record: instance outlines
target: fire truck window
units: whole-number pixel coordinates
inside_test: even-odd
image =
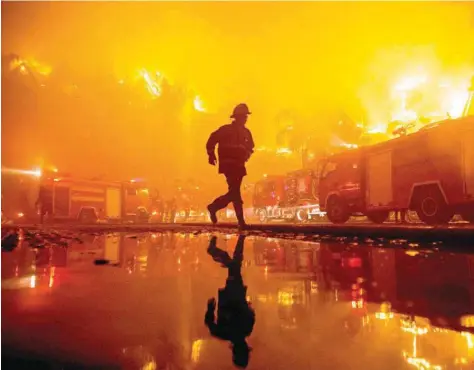
[[[322,178],[326,177],[328,174],[336,170],[337,168],[337,164],[334,162],[328,162],[324,167],[321,176]]]

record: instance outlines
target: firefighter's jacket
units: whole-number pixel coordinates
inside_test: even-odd
[[[222,126],[210,135],[206,145],[207,153],[211,158],[215,158],[215,146],[218,145],[219,173],[245,176],[246,174],[245,163],[250,157],[254,149],[254,142],[250,131],[244,126],[236,123],[232,123],[227,125]]]

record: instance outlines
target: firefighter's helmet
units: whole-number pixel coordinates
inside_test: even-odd
[[[235,107],[231,116],[231,118],[235,118],[235,117],[247,115],[251,114],[248,107],[245,103],[240,103],[242,104],[239,104]]]

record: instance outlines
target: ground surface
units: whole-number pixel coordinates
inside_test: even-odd
[[[2,364],[4,368],[82,368],[86,367],[140,369],[234,369],[231,343],[212,336],[204,320],[209,298],[219,298],[218,289],[225,287],[228,276],[223,250],[232,258],[238,239],[235,231],[209,233],[209,229],[175,226],[172,233],[163,228],[151,232],[138,228],[127,233],[102,229],[22,231],[17,246],[2,242]],[[245,297],[255,311],[255,323],[247,341],[250,348],[248,369],[403,369],[474,368],[474,337],[470,332],[474,320],[474,272],[474,257],[467,246],[402,241],[358,240],[353,238],[323,237],[297,232],[284,239],[271,237],[271,233],[255,230],[240,240],[243,251],[242,273]],[[216,247],[209,248],[212,234],[216,236]],[[247,354],[239,352],[240,362]],[[236,288],[236,296],[243,291]],[[41,245],[33,249],[30,244]]]

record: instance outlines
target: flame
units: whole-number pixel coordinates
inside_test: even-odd
[[[356,144],[345,143],[341,143],[340,146],[348,149],[357,149],[358,147],[358,145]]]
[[[194,109],[197,111],[201,112],[205,112],[206,110],[204,106],[203,102],[200,96],[198,95],[196,95],[193,101]]]
[[[408,76],[404,77],[397,82],[394,87],[395,91],[402,92],[406,92],[411,91],[426,83],[428,79],[426,75],[417,75],[413,76]]]
[[[375,125],[374,125],[367,128],[366,133],[371,134],[376,134],[381,133],[385,134],[387,131],[388,125],[386,124],[380,123]]]
[[[26,75],[29,73],[29,69],[41,75],[45,76],[49,76],[52,71],[52,69],[50,66],[43,64],[32,58],[28,59],[17,58],[11,62],[10,66],[10,70],[20,69],[19,70],[21,74]]]
[[[451,77],[442,79],[443,81],[436,84],[437,88],[433,90],[432,85],[427,85],[429,78],[425,75],[420,75],[416,76],[411,76],[403,78],[393,86],[393,96],[400,101],[400,107],[391,114],[392,120],[398,120],[404,122],[413,121],[422,116],[436,120],[440,117],[453,118],[457,118],[462,116],[465,107],[469,98],[469,79],[465,79],[462,83],[455,84],[455,79]],[[418,92],[423,96],[423,100],[432,101],[437,103],[438,107],[435,112],[417,111],[408,108],[408,97],[411,92]],[[431,79],[436,82],[442,80],[436,76]]]
[[[291,154],[292,152],[292,150],[288,148],[284,147],[280,148],[279,147],[276,151],[276,154]]]
[[[469,93],[467,89],[453,89],[449,91],[446,95],[445,99],[445,103],[447,106],[447,112],[451,118],[456,118],[461,117],[469,98]]]
[[[161,96],[162,91],[161,88],[161,84],[162,76],[160,72],[156,72],[157,81],[153,79],[150,75],[150,73],[145,69],[140,70],[140,74],[143,78],[146,84],[146,87],[149,92],[153,97],[157,97]]]

